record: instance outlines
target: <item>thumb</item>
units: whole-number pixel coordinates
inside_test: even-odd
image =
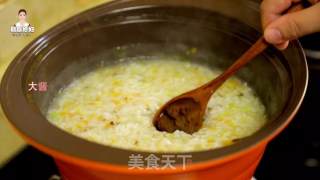
[[[264,32],[264,36],[267,42],[274,44],[280,44],[284,43],[289,40],[295,39],[304,35],[320,31],[320,2],[308,8],[297,12],[284,15],[274,21],[267,26]]]

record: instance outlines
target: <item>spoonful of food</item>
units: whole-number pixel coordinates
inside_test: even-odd
[[[166,131],[171,133],[177,130],[181,130],[187,133],[191,134],[198,131],[202,127],[203,121],[203,117],[205,113],[207,106],[208,102],[213,94],[230,76],[234,75],[237,71],[248,63],[267,48],[269,44],[261,37],[239,58],[226,70],[220,75],[216,78],[205,84],[197,88],[187,92],[175,97],[162,106],[156,113],[154,117],[153,122],[154,126],[160,131]],[[297,11],[303,8],[302,4],[295,4],[287,11],[288,13]]]

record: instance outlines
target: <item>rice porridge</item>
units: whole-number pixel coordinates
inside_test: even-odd
[[[47,115],[50,122],[68,132],[94,142],[110,146],[133,150],[140,150],[158,152],[187,152],[211,149],[230,145],[236,140],[250,135],[260,129],[266,122],[265,108],[253,91],[247,84],[235,76],[226,81],[216,92],[209,102],[203,125],[199,131],[191,135],[178,130],[173,133],[161,132],[154,127],[152,120],[155,113],[163,104],[175,96],[204,84],[221,73],[221,70],[213,70],[206,66],[186,61],[167,58],[160,58],[156,60],[133,60],[97,69],[82,76],[75,80],[57,94],[50,106]]]

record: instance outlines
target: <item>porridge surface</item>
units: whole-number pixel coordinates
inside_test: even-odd
[[[135,60],[111,66],[101,68],[84,75],[59,92],[50,106],[47,115],[50,122],[70,133],[95,142],[111,146],[134,150],[182,152],[205,150],[230,145],[234,140],[248,136],[260,129],[266,123],[265,108],[249,86],[240,79],[233,77],[226,82],[222,87],[218,89],[209,102],[203,125],[199,131],[191,135],[178,130],[173,133],[161,132],[157,131],[152,123],[152,119],[157,109],[171,98],[205,83],[218,75],[221,71],[211,69],[205,66],[189,62],[164,58],[156,60]]]

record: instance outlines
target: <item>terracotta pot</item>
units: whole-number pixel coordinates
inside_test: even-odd
[[[1,84],[1,101],[4,112],[16,131],[32,145],[53,157],[64,179],[70,180],[127,179],[182,179],[187,180],[210,179],[228,180],[232,179],[241,180],[247,180],[251,178],[268,142],[280,132],[290,122],[297,111],[305,94],[308,77],[308,72],[305,57],[299,42],[293,41],[288,49],[282,52],[278,51],[271,47],[237,74],[241,78],[247,81],[249,85],[253,87],[265,106],[269,121],[262,129],[250,136],[242,139],[232,145],[217,149],[188,153],[157,153],[133,151],[105,146],[84,140],[65,132],[48,122],[45,116],[49,103],[58,91],[77,77],[93,69],[101,64],[101,59],[104,65],[111,64],[120,58],[127,57],[156,55],[163,54],[184,54],[191,47],[196,47],[199,51],[194,55],[189,55],[191,59],[197,60],[206,59],[207,65],[223,68],[228,66],[260,36],[259,2],[246,0],[202,0],[198,1],[186,0],[125,0],[104,4],[79,14],[59,24],[40,36],[23,49],[16,57],[7,69]],[[146,157],[152,154],[162,158],[166,155],[172,155],[176,158],[175,169],[167,168],[158,170],[152,169],[129,169],[129,158],[131,154]],[[48,88],[47,92],[28,91],[30,82],[48,82]],[[187,165],[177,159],[182,155],[190,155]],[[113,49],[120,46],[125,47],[121,53],[115,53]]]

